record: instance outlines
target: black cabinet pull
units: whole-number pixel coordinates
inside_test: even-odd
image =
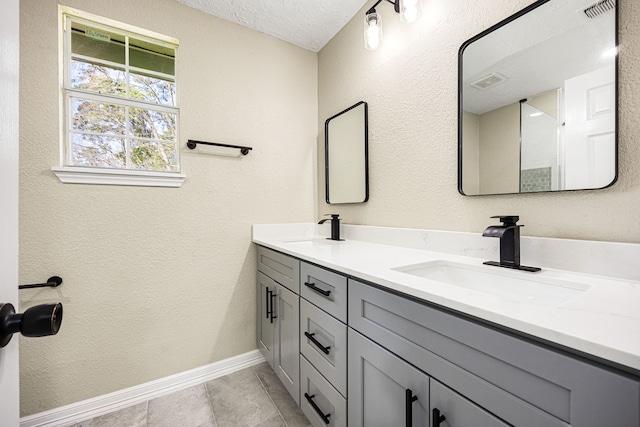
[[[405,394],[405,423],[406,427],[412,427],[412,414],[413,414],[412,410],[412,406],[413,402],[417,401],[419,397],[414,396],[411,389],[406,389]]]
[[[329,353],[330,346],[324,346],[318,341],[314,338],[315,333],[310,334],[309,332],[305,331],[304,333],[306,337],[322,351],[326,354],[328,355]]]
[[[304,284],[311,289],[325,296],[330,296],[331,291],[329,290],[324,290],[317,287],[316,286],[314,283],[305,282]]]
[[[433,426],[434,427],[439,427],[441,423],[445,421],[446,417],[440,413],[440,412],[437,408],[433,408],[432,412]]]
[[[271,292],[267,286],[266,288],[266,296],[265,300],[266,304],[266,318],[269,319],[270,315],[269,302],[270,304],[270,296]]]
[[[306,391],[304,395],[305,397],[309,403],[321,418],[322,419],[324,423],[328,425],[330,422],[329,418],[331,414],[324,414],[323,412],[312,399],[316,396],[315,395],[311,395],[311,397]]]
[[[274,316],[274,304],[273,300],[276,296],[275,292],[271,291],[270,299],[271,303],[270,318],[270,323],[273,323],[273,320],[277,318],[277,316]]]

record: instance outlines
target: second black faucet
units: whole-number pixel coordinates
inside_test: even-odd
[[[319,221],[318,224],[322,224],[327,221],[331,220],[331,236],[328,240],[342,241],[345,239],[340,239],[340,221],[339,214],[328,214],[325,216],[331,216],[331,219],[327,218]]]

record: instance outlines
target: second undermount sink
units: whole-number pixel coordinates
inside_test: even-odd
[[[322,238],[317,238],[313,239],[291,240],[283,241],[285,243],[300,247],[317,247],[330,245],[334,242],[328,239]]]
[[[497,267],[471,265],[454,262],[438,260],[424,263],[397,267],[391,269],[426,279],[474,291],[499,297],[512,301],[539,305],[554,306],[561,304],[590,289],[590,285],[583,283],[538,276],[534,273],[509,270]]]

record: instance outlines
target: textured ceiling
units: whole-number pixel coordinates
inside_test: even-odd
[[[304,1],[296,0],[177,0],[178,2],[224,19],[256,30],[289,42],[306,49],[317,52],[357,13],[367,0],[308,0]]]

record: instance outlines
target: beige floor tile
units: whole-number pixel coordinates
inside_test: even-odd
[[[308,427],[311,425],[294,400],[277,377],[269,365],[265,362],[252,368],[279,411],[288,427]]]
[[[148,427],[214,427],[216,426],[206,390],[203,384],[196,386],[154,399],[149,401],[148,412]]]
[[[218,427],[255,427],[276,417],[279,413],[251,368],[250,368],[207,382],[206,385],[216,421]]]
[[[143,427],[147,426],[147,403],[145,402],[111,413],[107,414],[88,420],[78,423],[76,427],[120,427],[124,426],[131,427]]]

